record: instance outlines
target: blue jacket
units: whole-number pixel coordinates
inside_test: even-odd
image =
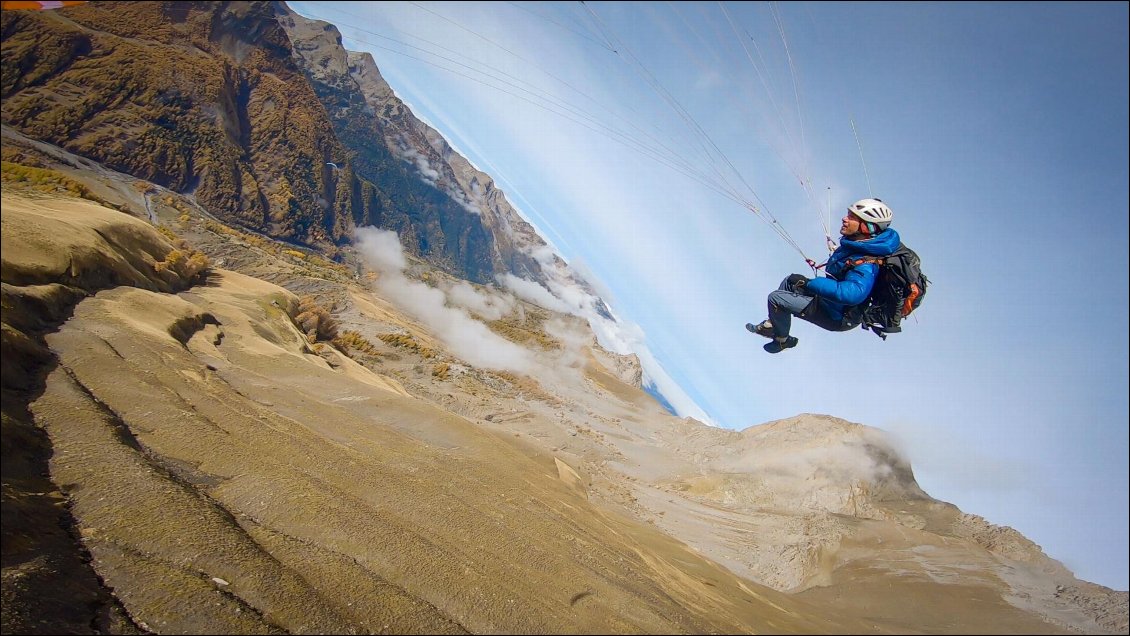
[[[842,320],[844,312],[849,308],[862,303],[869,297],[879,272],[879,265],[871,262],[852,266],[849,261],[863,257],[884,257],[893,254],[900,246],[900,237],[894,229],[888,228],[869,240],[858,241],[842,239],[839,246],[831,255],[825,267],[826,276],[814,278],[806,285],[804,293],[821,298],[821,308],[834,320]]]

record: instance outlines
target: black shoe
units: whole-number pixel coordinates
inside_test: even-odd
[[[772,328],[772,323],[767,320],[755,325],[748,323],[745,326],[747,330],[762,337],[773,338],[774,334]]]
[[[771,341],[763,346],[763,349],[769,353],[775,354],[787,349],[797,346],[799,341],[797,337],[788,336],[783,339],[775,338]]]

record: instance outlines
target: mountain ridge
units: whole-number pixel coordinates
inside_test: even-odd
[[[359,126],[364,133],[374,132],[384,140],[383,149],[391,152],[415,168],[419,178],[445,193],[457,204],[479,217],[492,240],[490,247],[491,270],[495,278],[506,274],[548,285],[552,291],[555,285],[580,288],[589,295],[598,313],[610,318],[609,312],[591,286],[568,267],[525,218],[514,209],[492,177],[475,167],[466,157],[454,150],[440,133],[417,117],[399,98],[384,79],[370,53],[350,51],[344,48],[340,32],[330,23],[305,18],[292,11],[282,2],[273,5],[292,42],[303,69],[315,86],[322,86],[317,91],[345,138],[357,138],[350,130]],[[354,161],[363,166],[365,149],[372,146],[371,140],[359,140],[350,147],[355,150]],[[409,235],[407,247],[420,240]],[[373,175],[368,170],[360,169],[363,176]]]

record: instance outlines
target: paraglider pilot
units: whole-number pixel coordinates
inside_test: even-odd
[[[797,345],[799,339],[789,334],[794,316],[830,331],[847,331],[860,325],[859,312],[850,311],[868,299],[879,273],[879,266],[872,259],[890,256],[898,249],[900,242],[899,234],[889,226],[893,217],[891,209],[879,199],[868,198],[860,200],[848,207],[840,229],[841,241],[825,265],[826,276],[811,278],[798,274],[789,275],[768,297],[768,319],[756,325],[747,323],[746,330],[770,339],[763,349],[774,354]]]

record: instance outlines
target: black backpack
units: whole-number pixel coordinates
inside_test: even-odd
[[[851,318],[860,320],[861,328],[870,330],[885,341],[887,334],[901,332],[901,321],[920,306],[925,295],[929,281],[921,270],[921,260],[915,252],[901,243],[894,253],[884,258],[868,258],[855,261],[855,265],[870,262],[879,264],[879,273],[870,296],[865,302],[852,309]]]

